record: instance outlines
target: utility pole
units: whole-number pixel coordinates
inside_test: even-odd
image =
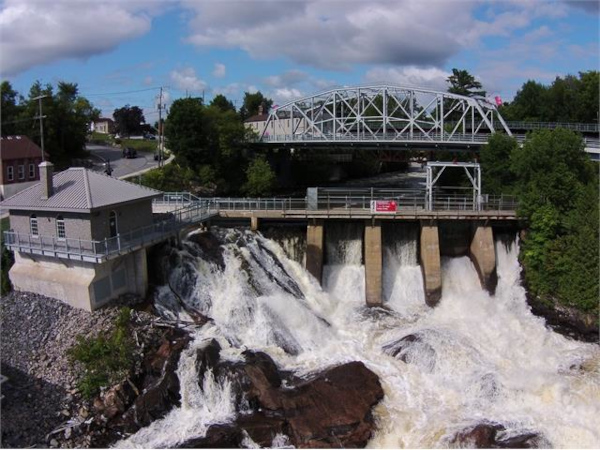
[[[39,102],[39,108],[40,130],[41,142],[42,158],[43,163],[45,160],[44,139],[43,124],[43,119],[44,117],[42,113],[42,99],[48,97],[48,95],[42,95],[31,99],[34,100],[38,100]]]
[[[159,119],[158,123],[159,127],[158,152],[158,168],[163,166],[162,160],[163,156],[162,146],[163,140],[163,136],[162,129],[163,131],[162,116],[162,93],[163,89],[161,85],[160,89],[158,110],[159,114]]]

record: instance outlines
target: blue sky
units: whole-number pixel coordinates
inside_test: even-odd
[[[362,1],[358,0],[219,0],[93,0],[5,0],[0,3],[0,74],[24,95],[35,80],[52,83],[62,80],[79,83],[80,91],[108,116],[127,103],[144,108],[148,123],[157,120],[156,99],[161,85],[168,104],[178,97],[204,95],[207,101],[222,92],[239,106],[245,92],[260,90],[278,104],[334,86],[384,82],[446,90],[446,79],[453,67],[470,70],[489,93],[509,100],[527,78],[549,83],[558,75],[599,69],[599,5],[598,1],[540,0],[519,1],[423,0]]]

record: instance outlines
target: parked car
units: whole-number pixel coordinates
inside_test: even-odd
[[[137,152],[135,149],[128,147],[123,149],[123,157],[130,159],[132,158],[136,158],[137,156]]]
[[[156,136],[155,136],[152,134],[148,133],[144,135],[144,138],[150,140],[156,140]]]

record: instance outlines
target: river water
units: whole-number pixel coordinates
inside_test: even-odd
[[[161,287],[155,299],[163,315],[186,320],[186,315],[173,300],[173,289],[186,302],[214,320],[195,332],[194,340],[182,355],[178,371],[182,393],[182,406],[120,443],[118,447],[172,447],[192,437],[202,436],[211,424],[230,421],[244,405],[236,405],[229,380],[215,380],[209,371],[199,389],[194,366],[195,350],[215,337],[223,348],[222,358],[242,361],[241,352],[247,349],[266,351],[280,367],[306,377],[322,369],[340,363],[359,360],[379,376],[386,396],[374,411],[378,429],[369,447],[447,448],[455,433],[485,420],[500,423],[506,428],[506,437],[527,432],[541,433],[549,447],[592,448],[600,446],[600,352],[598,346],[570,340],[546,328],[543,320],[530,314],[524,291],[519,282],[518,243],[496,243],[499,284],[493,297],[481,288],[473,265],[467,257],[442,259],[443,289],[440,305],[432,309],[425,305],[421,274],[417,261],[416,230],[406,227],[384,234],[384,262],[383,287],[386,310],[365,308],[361,234],[361,227],[341,224],[328,227],[323,289],[285,249],[293,249],[295,245],[282,245],[246,230],[212,228],[223,246],[223,266],[204,254],[204,249],[187,239],[169,271],[169,286]],[[412,333],[419,339],[394,357],[400,339]],[[286,436],[277,436],[273,446],[285,446]]]

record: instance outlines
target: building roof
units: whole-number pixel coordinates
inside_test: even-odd
[[[96,120],[95,119],[94,123],[105,122],[114,123],[114,120],[109,118],[100,118]]]
[[[15,136],[6,136],[0,137],[0,159],[4,161],[29,158],[41,157],[42,153],[41,148],[28,137],[23,135],[17,135]]]
[[[256,114],[258,115],[254,115],[248,118],[244,121],[245,123],[254,122],[259,122],[266,121],[268,117],[268,114]]]
[[[79,212],[87,213],[114,205],[119,205],[136,202],[145,199],[153,198],[162,194],[162,192],[110,177],[106,175],[83,168],[70,168],[53,176],[53,195],[46,200],[42,200],[42,184],[38,183],[16,194],[0,203],[0,207],[10,210],[25,210]]]

